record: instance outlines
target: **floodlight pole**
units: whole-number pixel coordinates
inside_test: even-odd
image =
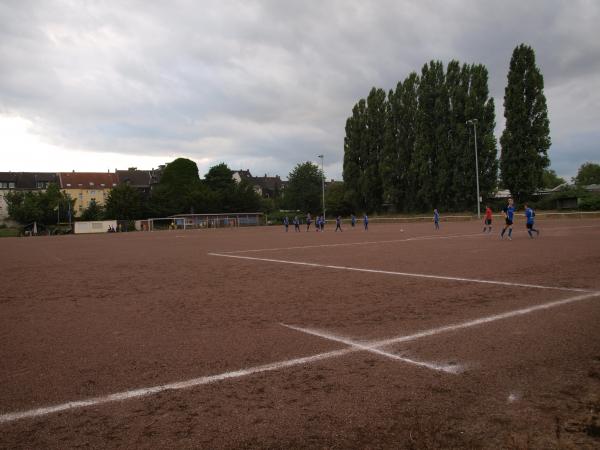
[[[325,185],[324,164],[324,155],[322,154],[317,157],[321,159],[322,173],[322,202],[323,216],[323,220],[325,220]]]
[[[471,119],[465,123],[473,125],[474,133],[474,137],[475,159],[476,179],[477,199],[477,215],[480,219],[480,201],[479,178],[478,162],[477,141],[477,128],[476,130],[478,119]]]

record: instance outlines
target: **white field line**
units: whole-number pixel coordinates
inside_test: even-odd
[[[404,362],[410,364],[442,372],[457,374],[463,372],[463,367],[459,365],[444,365],[416,360],[400,356],[380,349],[378,344],[362,344],[353,340],[326,332],[310,328],[303,328],[283,323],[281,323],[282,326],[304,333],[320,337],[329,340],[344,344],[357,349],[369,352],[392,359]]]
[[[345,243],[321,244],[317,244],[301,246],[282,247],[225,251],[217,252],[221,254],[233,254],[289,250],[308,249],[312,248],[335,247],[362,245],[394,243],[425,240],[440,239],[469,238],[467,237],[482,237],[495,236],[486,233],[478,232],[467,234],[456,234],[443,236],[437,235],[433,235],[417,236],[408,238],[376,241],[365,241]],[[600,225],[591,225],[568,227],[551,227],[546,229],[542,229],[545,235],[549,232],[556,230],[590,228],[595,228],[600,227]],[[513,233],[525,234],[526,230],[518,230],[514,229]],[[502,230],[503,224],[496,225],[496,230]]]
[[[345,355],[357,351],[355,348],[350,347],[344,349],[327,352],[305,357],[297,358],[214,375],[195,378],[188,380],[176,382],[155,386],[142,388],[91,398],[24,411],[8,413],[0,415],[0,424],[27,418],[37,417],[68,410],[98,405],[153,395],[164,391],[186,389],[229,379],[240,378],[258,373],[271,371],[296,366]]]
[[[371,269],[332,265],[304,262],[268,258],[264,258],[218,253],[208,253],[208,255],[215,256],[238,259],[278,263],[330,269],[391,275],[420,278],[444,280],[449,281],[498,285],[505,286],[530,288],[556,290],[576,292],[596,292],[588,289],[550,286],[491,280],[447,276],[427,274],[411,273]]]
[[[400,239],[373,241],[365,241],[346,243],[323,244],[319,244],[300,246],[254,249],[218,252],[222,254],[231,254],[244,253],[288,250],[305,249],[312,248],[333,247],[376,244],[393,243],[422,240],[439,239],[448,239],[464,237],[470,237],[482,235],[484,233],[470,233],[472,234],[450,235],[445,236],[433,235],[420,236],[415,237]]]
[[[233,379],[260,373],[282,369],[342,356],[363,350],[355,346],[310,356],[281,361],[234,371],[156,386],[142,388],[81,400],[24,411],[13,412],[0,415],[0,424],[11,422],[22,419],[42,416],[58,412],[148,396],[164,391],[186,389],[229,379]],[[406,336],[401,336],[370,343],[368,347],[384,347],[395,343],[411,341],[443,333],[476,326],[500,320],[527,314],[537,311],[544,310],[600,296],[600,292],[594,292],[561,300],[485,317],[460,323],[427,330]]]

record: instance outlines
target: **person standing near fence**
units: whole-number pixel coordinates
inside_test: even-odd
[[[439,225],[439,221],[440,217],[439,216],[439,212],[437,208],[435,209],[434,210],[434,225],[436,230],[438,230],[440,229]]]
[[[307,213],[306,220],[307,227],[306,230],[308,232],[310,228],[311,223],[312,221],[310,213]]]
[[[300,232],[300,222],[298,216],[295,216],[294,220],[293,221],[295,229],[295,232]]]
[[[488,234],[491,233],[492,229],[492,212],[491,208],[487,205],[486,206],[483,232],[485,233],[487,228]]]
[[[356,224],[356,217],[353,213],[351,216],[351,227],[354,228]]]
[[[525,207],[526,225],[527,231],[531,239],[533,236],[532,232],[536,232],[536,236],[539,236],[540,231],[534,228],[535,216],[535,211],[531,208],[529,207],[527,203],[525,203],[524,206]]]
[[[285,229],[286,234],[288,232],[289,220],[289,219],[286,215],[283,220],[283,222]]]
[[[368,215],[365,213],[363,220],[364,228],[365,231],[368,231],[368,224],[369,222]]]
[[[506,231],[508,228],[508,240],[512,240],[512,228],[515,210],[512,198],[508,198],[508,205],[503,208],[503,212],[505,216],[505,225],[501,233],[500,238],[503,239]]]

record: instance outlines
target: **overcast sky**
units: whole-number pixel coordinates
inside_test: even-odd
[[[600,162],[600,2],[595,0],[485,1],[450,0],[428,1],[327,1],[163,1],[0,0],[0,171],[104,171],[133,166],[148,169],[183,155],[197,162],[202,176],[211,165],[224,161],[233,169],[250,169],[254,175],[287,175],[295,164],[323,154],[328,178],[342,178],[344,125],[353,105],[374,86],[388,90],[431,59],[485,64],[490,72],[490,89],[496,103],[497,139],[504,126],[502,102],[510,57],[514,47],[523,42],[533,47],[544,78],[553,144],[549,154],[556,173],[570,178],[585,161]]]

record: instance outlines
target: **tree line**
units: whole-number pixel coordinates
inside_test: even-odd
[[[501,139],[502,155],[498,160],[497,143],[494,135],[495,121],[494,99],[490,97],[488,85],[489,74],[485,66],[480,64],[462,64],[454,59],[445,67],[441,61],[432,61],[424,65],[420,74],[412,73],[387,93],[382,89],[373,87],[366,99],[360,99],[354,106],[345,127],[343,175],[346,201],[354,208],[366,211],[379,211],[392,208],[399,211],[421,211],[439,208],[446,210],[471,210],[476,203],[475,141],[477,146],[480,191],[483,199],[493,193],[498,185],[498,168],[502,171],[501,182],[519,200],[529,197],[541,184],[544,171],[549,164],[547,153],[550,143],[546,102],[543,92],[543,78],[535,63],[535,56],[532,48],[522,44],[513,51],[504,99],[506,127]]]

